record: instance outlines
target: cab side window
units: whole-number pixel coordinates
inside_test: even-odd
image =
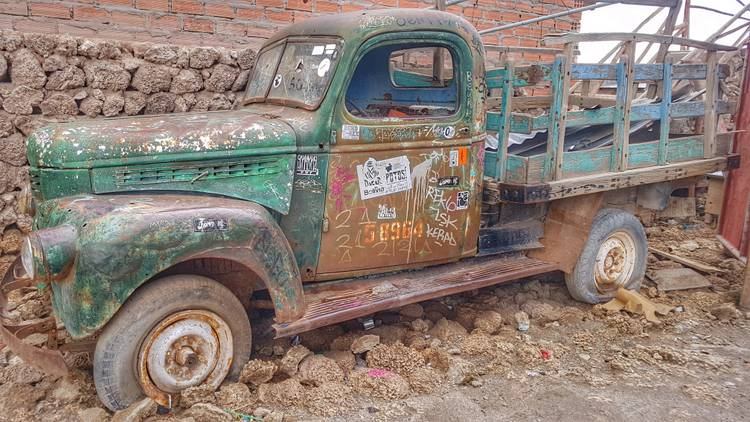
[[[377,47],[366,54],[357,65],[346,94],[346,108],[353,116],[370,119],[387,118],[402,119],[449,116],[454,114],[458,108],[458,86],[453,74],[454,64],[454,57],[450,49],[438,46],[408,45],[401,44]]]

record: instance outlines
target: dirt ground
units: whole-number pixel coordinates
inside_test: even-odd
[[[255,324],[255,359],[246,366],[238,383],[225,384],[217,393],[196,388],[183,393],[179,408],[165,414],[147,399],[115,415],[113,420],[148,421],[257,420],[272,421],[316,420],[503,421],[563,420],[736,421],[750,419],[750,314],[736,309],[743,267],[723,252],[711,229],[697,221],[667,221],[646,229],[652,246],[720,268],[725,272],[708,275],[712,288],[660,293],[647,278],[640,293],[657,302],[676,307],[657,324],[649,323],[641,315],[613,312],[572,301],[560,276],[518,282],[410,306],[375,316],[376,328],[365,331],[355,322],[326,328],[289,340],[270,340],[268,326]],[[79,368],[68,380],[44,376],[4,350],[0,355],[0,420],[99,421],[111,418],[96,397],[86,359],[79,357]],[[649,256],[649,271],[681,265],[653,256]]]

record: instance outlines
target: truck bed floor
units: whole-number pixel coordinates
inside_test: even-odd
[[[476,258],[417,271],[402,272],[371,278],[309,284],[305,286],[305,296],[307,303],[307,310],[303,317],[293,322],[274,324],[277,337],[285,337],[329,325],[369,315],[376,312],[398,307],[417,302],[549,272],[557,270],[557,265],[523,256],[501,258],[497,257]]]

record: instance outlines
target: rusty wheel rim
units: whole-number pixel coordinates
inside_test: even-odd
[[[624,231],[618,231],[613,233],[602,243],[597,254],[596,258],[594,275],[597,288],[601,293],[610,292],[620,287],[624,287],[630,279],[635,269],[636,247],[635,241],[631,235]]]
[[[172,395],[187,388],[199,385],[207,385],[217,389],[228,373],[232,364],[233,352],[233,342],[230,328],[224,320],[214,313],[203,310],[189,310],[175,313],[166,318],[150,331],[146,337],[140,350],[138,362],[139,381],[145,393],[162,405],[172,406]]]

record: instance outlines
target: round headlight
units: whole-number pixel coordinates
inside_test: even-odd
[[[34,253],[32,244],[30,236],[27,236],[24,240],[21,249],[20,254],[21,258],[21,262],[26,274],[30,278],[34,278],[35,274],[34,267]]]
[[[65,275],[71,267],[75,259],[77,232],[74,227],[65,224],[56,227],[43,229],[33,232],[25,239],[21,249],[21,257],[22,265],[28,277],[44,281],[58,280]]]

